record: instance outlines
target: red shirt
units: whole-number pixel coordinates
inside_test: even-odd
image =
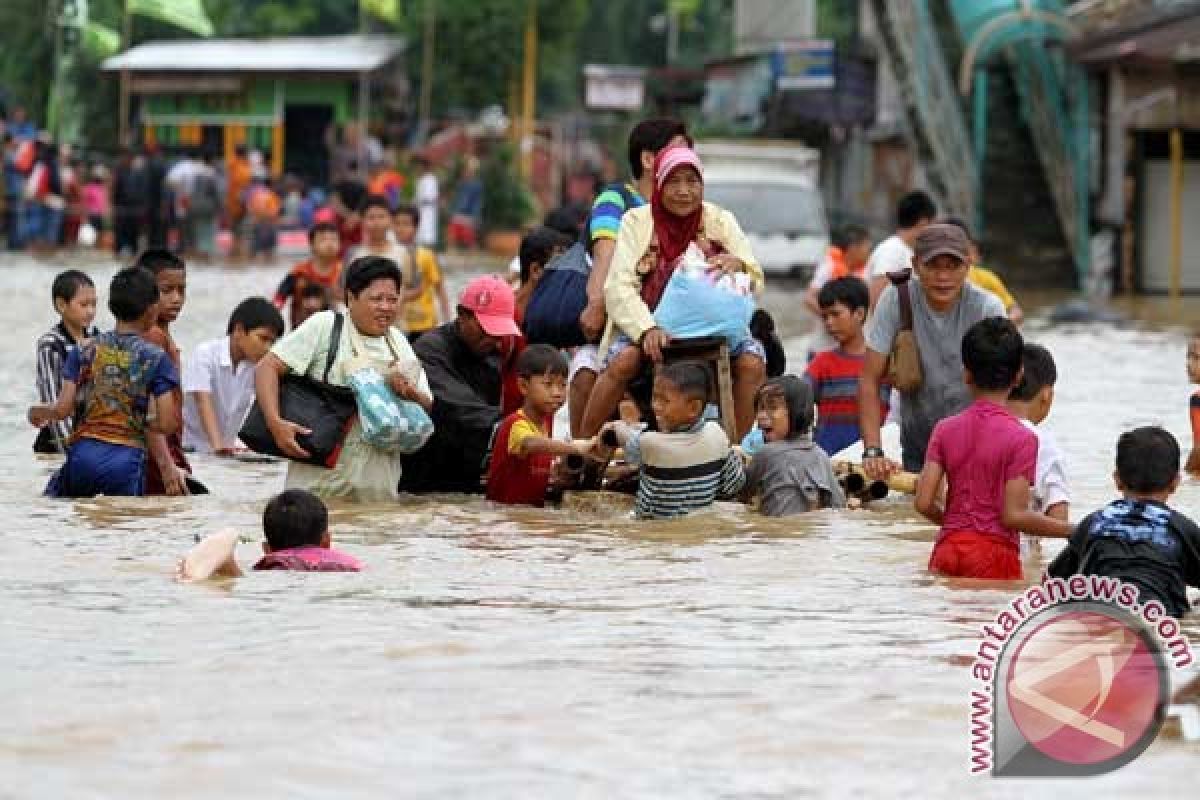
[[[1036,483],[1037,437],[1003,406],[984,400],[977,400],[964,411],[937,423],[928,446],[926,461],[940,464],[945,472],[948,490],[944,518],[939,539],[953,532],[975,532],[995,537],[1015,547],[1019,546],[1019,532],[1006,528],[1002,521],[1005,487],[1010,480],[1025,478],[1031,487]]]
[[[521,456],[509,452],[510,433],[517,423],[531,423],[522,410],[508,416],[502,421],[495,439],[489,468],[486,495],[489,500],[504,504],[543,507],[554,456],[548,452]],[[542,422],[541,429],[548,436],[552,436],[553,417],[547,417]]]

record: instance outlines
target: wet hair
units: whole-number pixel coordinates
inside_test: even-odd
[[[160,294],[154,274],[143,267],[133,266],[118,271],[110,283],[108,306],[116,319],[121,322],[134,322],[141,319],[145,312],[158,302]]]
[[[822,286],[818,294],[818,304],[821,309],[829,308],[840,303],[852,312],[861,309],[868,309],[870,300],[869,289],[864,281],[854,276],[844,276],[839,278],[829,281]]]
[[[362,202],[359,208],[360,213],[364,215],[371,209],[376,208],[385,210],[390,217],[393,213],[389,202],[386,197],[379,195],[368,195]]]
[[[533,344],[526,348],[517,359],[515,368],[518,376],[522,378],[528,378],[546,375],[559,376],[565,378],[568,374],[568,364],[564,356],[558,349],[546,344]]]
[[[52,284],[52,302],[61,299],[68,304],[83,287],[94,287],[94,281],[85,273],[78,270],[67,270],[57,275]]]
[[[284,329],[284,322],[280,313],[271,302],[261,297],[251,297],[244,300],[235,308],[230,317],[227,327],[227,334],[232,334],[236,327],[240,326],[244,332],[248,333],[253,330],[263,328],[273,331],[276,337],[282,336]]]
[[[1043,388],[1056,385],[1057,377],[1056,364],[1049,350],[1039,344],[1025,343],[1022,354],[1023,376],[1020,382],[1010,395],[1010,399],[1022,402],[1031,402]]]
[[[686,125],[678,119],[664,117],[647,119],[637,124],[631,131],[628,142],[628,160],[634,180],[639,180],[643,174],[643,168],[641,158],[642,153],[648,151],[656,154],[663,149],[677,136],[684,136],[690,147],[693,143],[687,132]]]
[[[418,208],[414,204],[403,203],[398,206],[393,214],[397,217],[402,216],[406,216],[410,218],[414,226],[418,226],[420,221],[420,213]]]
[[[975,386],[986,391],[1010,389],[1017,377],[1021,368],[1024,348],[1023,338],[1013,323],[1005,317],[990,317],[973,324],[962,339],[961,352],[963,364],[970,371]]]
[[[953,216],[948,216],[940,220],[941,223],[953,226],[959,228],[970,242],[975,242],[970,229],[966,222],[961,218]]]
[[[364,256],[353,261],[346,270],[344,285],[346,292],[356,296],[376,280],[385,279],[393,280],[398,291],[404,287],[402,272],[398,265],[391,259],[379,256]]]
[[[772,397],[781,397],[787,407],[789,419],[789,430],[788,439],[795,439],[810,432],[814,423],[815,413],[813,391],[807,382],[793,375],[783,375],[766,381],[756,392],[754,405],[757,410],[763,400]]]
[[[832,237],[832,244],[840,249],[844,250],[853,246],[870,240],[870,235],[868,230],[863,226],[854,224],[850,224],[841,227],[835,231]]]
[[[680,361],[660,367],[655,374],[655,378],[664,380],[672,384],[689,399],[698,400],[702,403],[707,403],[710,391],[710,375],[708,369],[697,361]]]
[[[930,195],[922,190],[915,190],[905,195],[898,201],[896,209],[896,221],[897,227],[902,229],[911,228],[923,221],[936,219],[937,213],[937,207]]]
[[[338,235],[340,241],[340,231],[338,227],[335,223],[322,221],[315,224],[308,230],[308,239],[310,246],[314,243],[317,236],[322,233],[332,233]]]
[[[1181,454],[1179,444],[1172,434],[1158,426],[1145,426],[1123,433],[1117,441],[1116,470],[1124,488],[1132,492],[1153,493],[1167,490],[1178,474]]]
[[[569,238],[572,243],[579,239],[581,229],[584,218],[580,208],[573,205],[566,205],[552,210],[546,214],[543,220],[543,225]]]
[[[768,377],[776,377],[785,373],[787,360],[786,353],[781,340],[777,333],[773,317],[764,309],[754,310],[749,324],[749,328],[752,336],[761,343],[765,351],[766,371]]]
[[[289,489],[273,497],[266,506],[263,513],[263,528],[268,543],[272,551],[276,551],[300,547],[320,545],[323,535],[328,531],[328,511],[322,500],[312,493],[301,489]]]
[[[522,238],[519,249],[520,279],[522,285],[528,281],[534,264],[546,265],[554,254],[555,250],[569,247],[573,241],[555,229],[544,226],[539,226],[528,233]]]
[[[168,250],[159,248],[148,248],[139,255],[133,266],[146,269],[156,276],[160,273],[167,270],[186,270],[186,265],[183,259]]]

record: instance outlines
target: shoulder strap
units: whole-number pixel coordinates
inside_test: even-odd
[[[913,320],[912,301],[910,291],[910,281],[912,274],[911,268],[900,271],[887,273],[887,278],[897,289],[901,322],[901,330],[909,331],[913,330]]]
[[[344,315],[339,312],[335,312],[335,319],[333,325],[328,353],[322,380],[325,384],[329,382],[329,374],[340,350],[341,333],[344,325]]]

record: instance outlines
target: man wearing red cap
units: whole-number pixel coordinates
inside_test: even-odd
[[[433,395],[434,436],[419,452],[405,457],[400,489],[409,492],[480,492],[485,460],[494,428],[500,418],[501,384],[500,352],[505,338],[518,336],[520,331],[514,319],[515,305],[513,289],[497,276],[487,275],[472,280],[460,295],[455,319],[425,334],[413,347],[425,370]]]

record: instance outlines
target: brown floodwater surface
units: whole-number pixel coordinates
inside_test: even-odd
[[[935,532],[899,500],[875,510],[768,520],[731,505],[671,523],[639,523],[604,508],[582,511],[499,510],[476,498],[434,497],[375,507],[334,507],[334,540],[369,566],[362,575],[265,573],[199,586],[172,582],[173,564],[200,536],[230,524],[243,531],[242,563],[257,556],[263,501],[283,486],[283,467],[194,458],[195,471],[214,494],[186,499],[45,500],[39,493],[57,462],[33,456],[25,409],[33,399],[34,340],[53,321],[48,288],[57,268],[7,256],[0,261],[5,357],[0,363],[0,502],[6,522],[0,553],[0,798],[42,798],[733,797],[1181,797],[1193,791],[1200,746],[1163,738],[1133,764],[1098,780],[1004,781],[968,776],[968,665],[980,631],[1020,586],[968,586],[934,578],[924,570]],[[1111,499],[1114,444],[1119,431],[1141,424],[1163,423],[1188,446],[1185,339],[1176,329],[1040,328],[1035,319],[1026,333],[1054,351],[1061,376],[1049,425],[1070,458],[1074,519]],[[271,293],[283,268],[191,269],[188,301],[174,332],[186,355],[200,341],[223,334],[229,310],[246,295]],[[804,364],[799,293],[771,290],[765,304],[779,316],[795,372]],[[1200,517],[1200,486],[1188,480],[1173,501],[1181,511]],[[1060,545],[1047,542],[1026,568],[1031,578]],[[103,308],[112,266],[92,266]],[[1200,625],[1189,619],[1183,628],[1200,647]]]

